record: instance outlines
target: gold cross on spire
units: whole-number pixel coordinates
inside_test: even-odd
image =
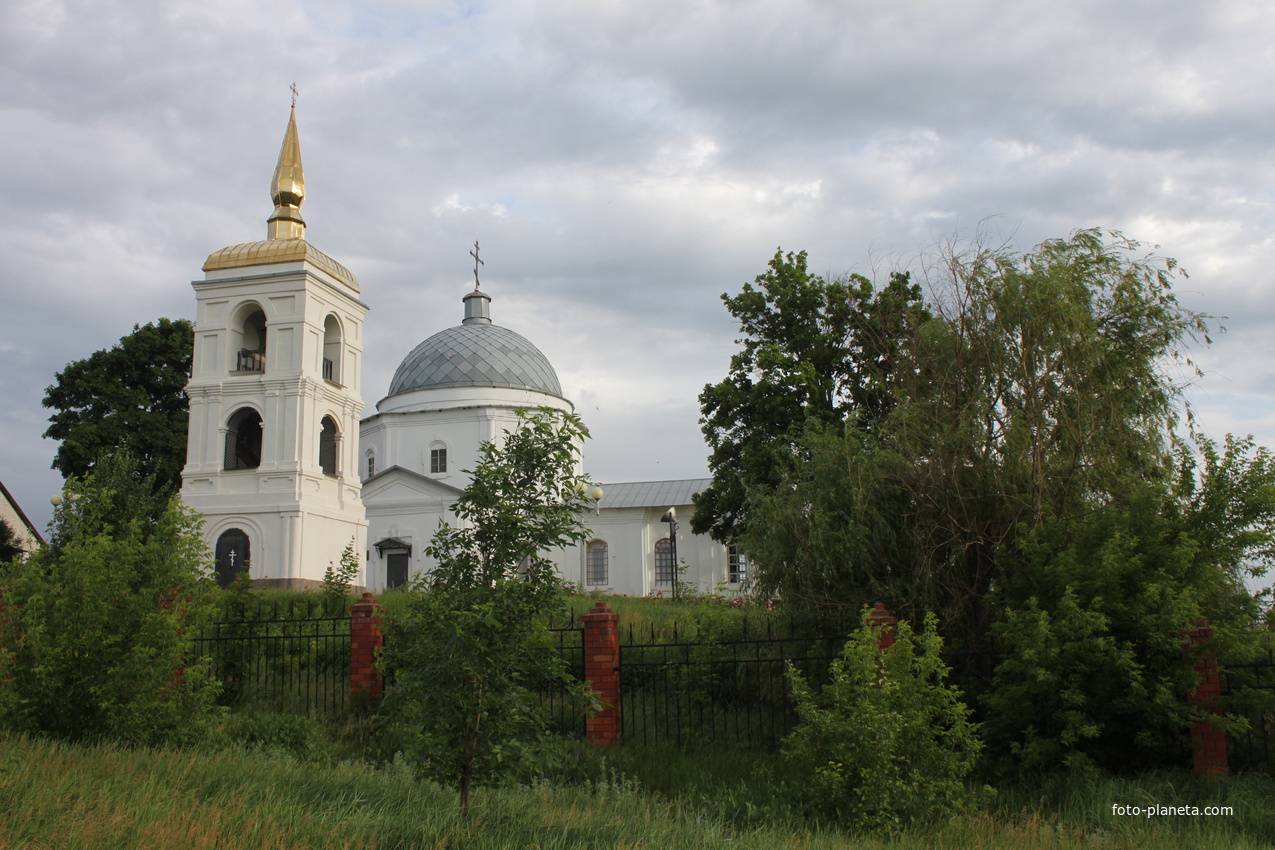
[[[475,259],[474,273],[475,277],[475,291],[479,291],[479,265],[486,265],[479,257],[479,242],[476,240],[474,244],[474,249],[468,253]]]

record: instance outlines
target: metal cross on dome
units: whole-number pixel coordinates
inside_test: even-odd
[[[479,291],[479,266],[486,264],[479,258],[479,242],[476,240],[474,244],[474,249],[468,253],[475,259],[474,273],[475,277],[475,291]]]

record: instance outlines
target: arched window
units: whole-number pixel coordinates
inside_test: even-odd
[[[215,577],[221,588],[231,584],[237,576],[247,568],[251,556],[249,539],[246,533],[240,529],[234,528],[222,533],[218,538],[215,549]]]
[[[324,416],[322,420],[319,438],[319,465],[325,473],[334,476],[338,474],[338,454],[339,434],[335,420],[330,416]]]
[[[262,449],[262,418],[253,408],[242,408],[230,416],[225,442],[224,465],[225,470],[254,469],[260,466]]]
[[[376,457],[374,452],[368,451],[366,455],[366,478],[372,478],[376,473]]]
[[[656,587],[672,587],[674,575],[674,564],[672,544],[668,538],[661,538],[656,541],[654,552],[655,580]]]
[[[342,383],[342,337],[340,324],[335,314],[329,314],[325,320],[322,371],[323,378],[338,385]]]
[[[435,475],[447,473],[448,467],[447,448],[442,442],[436,442],[431,445],[429,457],[429,466],[430,474]]]
[[[596,539],[588,544],[586,559],[586,584],[596,586],[609,584],[609,557],[607,541]]]
[[[232,341],[237,342],[236,372],[264,372],[266,359],[266,321],[264,312],[260,308],[250,311],[233,330]],[[244,309],[249,309],[256,305],[248,305]]]

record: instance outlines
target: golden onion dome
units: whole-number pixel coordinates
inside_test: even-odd
[[[228,246],[210,254],[202,267],[204,272],[270,264],[302,261],[311,263],[344,283],[357,293],[360,288],[357,279],[348,269],[305,241],[305,223],[300,213],[305,194],[302,160],[296,123],[294,102],[271,184],[271,199],[276,208],[268,221],[267,240]]]

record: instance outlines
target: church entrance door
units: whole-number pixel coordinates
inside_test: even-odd
[[[405,585],[408,580],[408,567],[409,555],[405,553],[388,553],[386,557],[387,569],[387,588],[393,588]]]
[[[227,587],[250,560],[250,543],[247,534],[239,528],[233,528],[219,535],[215,550],[215,576],[220,587]]]

